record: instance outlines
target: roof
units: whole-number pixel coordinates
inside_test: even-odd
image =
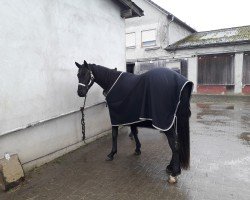
[[[112,0],[112,1],[120,6],[121,10],[121,15],[123,18],[140,17],[144,15],[143,10],[134,3],[133,1],[129,0]]]
[[[157,4],[150,0],[144,0],[148,2],[162,12],[167,15],[169,19],[173,19],[173,21],[184,27],[189,30],[189,31],[193,33],[197,32],[197,31],[175,16],[161,7]]]
[[[250,26],[243,26],[239,27],[235,27],[223,29],[207,31],[194,33],[191,35],[167,47],[166,50],[172,50],[185,49],[196,48],[221,46],[232,45],[243,44],[250,43]]]

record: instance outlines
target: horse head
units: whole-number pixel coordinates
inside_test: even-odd
[[[78,68],[78,73],[77,75],[79,83],[78,84],[78,88],[77,92],[80,97],[86,97],[88,91],[93,84],[94,82],[94,78],[91,70],[87,62],[84,59],[84,63],[82,65],[76,62],[75,63]]]

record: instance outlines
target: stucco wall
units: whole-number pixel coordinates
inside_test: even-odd
[[[19,153],[23,163],[68,146],[79,141],[81,137],[80,124],[80,115],[77,111],[84,101],[77,96],[77,69],[74,65],[74,61],[82,62],[85,58],[89,63],[95,63],[109,67],[116,67],[120,70],[125,70],[125,38],[124,34],[125,26],[124,20],[120,16],[120,8],[110,0],[94,0],[90,1],[84,0],[42,0],[28,0],[24,1],[11,0],[7,1],[0,1],[0,22],[1,26],[0,33],[0,60],[1,64],[0,83],[0,157],[6,152]],[[91,115],[86,114],[88,122],[87,127],[87,139],[110,128],[107,110],[104,105],[93,106],[104,101],[101,89],[95,84],[89,93],[87,103],[88,111]],[[57,118],[34,127],[13,133],[7,133],[16,129],[25,127],[30,124],[49,119],[53,117]],[[65,117],[57,117],[66,113]]]
[[[180,26],[179,24],[175,23],[170,23],[169,28],[169,45],[170,45],[190,35],[190,31],[187,30]]]
[[[172,43],[189,35],[190,33],[189,31],[179,25],[175,22],[169,22],[172,21],[168,19],[166,14],[161,11],[149,2],[142,0],[134,0],[135,3],[144,10],[144,16],[137,18],[126,19],[126,33],[135,32],[136,36],[136,48],[132,49],[126,49],[126,57],[127,61],[134,61],[142,59],[165,57],[171,58],[171,54],[163,49],[171,43]],[[156,46],[151,47],[155,49],[148,50],[151,48],[146,48],[141,46],[141,31],[150,29],[156,29],[157,32],[156,37]]]

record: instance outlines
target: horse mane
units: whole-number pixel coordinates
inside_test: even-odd
[[[117,69],[112,69],[102,66],[94,64],[89,64],[89,66],[94,76],[95,80],[95,81],[99,86],[103,88],[105,94],[110,89],[119,76],[122,72],[121,71],[117,71]]]

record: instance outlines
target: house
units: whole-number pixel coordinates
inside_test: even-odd
[[[130,0],[78,0],[72,1],[63,0],[59,1],[30,1],[26,4],[22,1],[0,1],[0,21],[1,25],[0,36],[0,54],[1,66],[0,81],[1,85],[0,90],[0,158],[4,157],[4,153],[18,154],[25,170],[29,169],[49,161],[84,144],[81,140],[81,114],[79,110],[83,103],[83,99],[77,96],[77,68],[74,64],[75,61],[80,62],[86,60],[90,63],[95,63],[109,67],[118,67],[118,70],[125,70],[126,65],[125,58],[125,19],[144,15],[142,9]],[[89,92],[85,111],[86,121],[86,142],[90,142],[103,134],[111,128],[108,112],[104,102],[101,89],[94,85]]]
[[[239,94],[250,94],[250,26],[243,26],[241,27],[235,27],[223,29],[200,32],[197,32],[173,44],[169,45],[166,49],[174,58],[188,59],[188,78],[194,82],[194,91],[199,93],[214,94],[224,94],[228,93]]]
[[[141,73],[153,67],[160,66],[167,66],[175,69],[179,71],[185,75],[187,72],[187,63],[185,59],[173,58],[171,53],[165,50],[166,47],[196,32],[194,29],[182,21],[172,14],[162,8],[150,0],[134,0],[135,3],[144,10],[144,16],[139,18],[134,18],[126,19],[126,53],[127,71],[138,73]]]

